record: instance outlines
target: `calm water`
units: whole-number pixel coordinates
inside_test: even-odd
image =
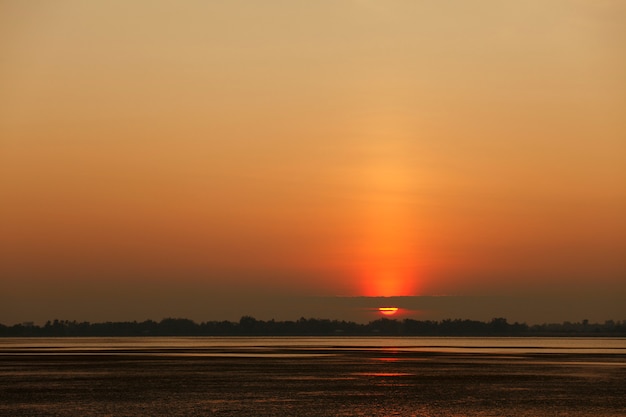
[[[85,415],[144,416],[431,416],[626,416],[626,339],[618,338],[312,338],[279,337],[262,338],[10,338],[0,339],[0,416],[81,416]]]

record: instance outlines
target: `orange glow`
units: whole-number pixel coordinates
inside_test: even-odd
[[[407,203],[405,196],[413,190],[419,177],[406,160],[407,150],[407,132],[402,121],[383,117],[379,120],[375,119],[368,122],[366,126],[371,132],[382,132],[388,138],[375,145],[371,145],[370,156],[363,164],[356,181],[364,184],[364,199],[360,211],[359,227],[361,235],[356,258],[361,294],[368,296],[386,296],[415,295],[416,289],[417,261],[421,256],[416,250],[418,246],[416,239],[419,222],[419,217],[411,205]]]
[[[363,295],[373,297],[381,296],[385,297],[396,296],[409,296],[415,294],[416,288],[413,268],[407,267],[402,268],[398,267],[395,268],[391,267],[378,267],[362,273],[361,290]]]
[[[100,306],[117,305],[114,312],[102,307],[99,319],[143,319],[192,314],[195,320],[238,319],[245,313],[261,319],[294,319],[310,314],[298,301],[273,302],[275,294],[373,298],[353,314],[382,318],[377,305],[402,305],[392,318],[414,315],[401,296],[532,294],[546,296],[606,294],[611,297],[626,294],[626,187],[625,71],[626,1],[518,2],[511,6],[488,0],[475,7],[449,7],[449,2],[307,2],[306,11],[296,2],[173,2],[154,0],[147,11],[143,2],[63,1],[53,7],[46,2],[0,1],[0,223],[0,322],[5,324],[61,318],[87,320]],[[583,318],[582,313],[567,318],[555,304],[555,316],[543,316],[543,310],[514,318],[523,321],[556,321]],[[602,306],[587,319],[626,318],[626,308],[601,314]],[[322,303],[310,315],[340,319]],[[467,318],[488,313],[488,305],[460,311]],[[442,307],[423,316],[446,318],[453,312]]]
[[[390,316],[396,314],[398,310],[398,307],[379,307],[379,309],[378,309],[383,315]]]

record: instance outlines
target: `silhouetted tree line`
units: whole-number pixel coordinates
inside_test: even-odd
[[[524,323],[508,323],[505,318],[495,318],[488,322],[461,319],[436,321],[421,321],[410,319],[398,320],[382,318],[363,325],[354,322],[323,319],[310,319],[302,318],[296,321],[258,320],[250,316],[243,316],[238,322],[222,321],[212,321],[197,323],[189,319],[175,318],[166,318],[159,322],[148,320],[141,322],[112,322],[96,323],[56,320],[48,322],[42,326],[27,323],[10,326],[0,325],[0,337],[57,337],[98,336],[330,336],[334,335],[345,336],[547,336],[626,336],[626,321],[607,321],[602,324],[590,323],[586,320],[577,323],[543,324],[530,326]]]

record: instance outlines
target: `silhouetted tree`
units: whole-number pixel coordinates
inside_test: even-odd
[[[25,337],[104,336],[202,336],[253,335],[282,335],[287,336],[308,335],[329,336],[333,335],[428,336],[585,336],[626,336],[626,321],[618,321],[608,320],[601,324],[592,324],[585,320],[577,323],[565,322],[560,324],[552,323],[529,326],[524,323],[509,324],[505,318],[494,318],[489,322],[455,319],[448,319],[440,321],[421,321],[406,319],[402,321],[382,317],[365,325],[352,322],[313,318],[307,319],[303,317],[296,321],[262,321],[249,316],[242,316],[239,322],[219,321],[211,321],[198,324],[189,319],[175,318],[167,318],[157,322],[150,320],[142,322],[113,322],[95,323],[57,320],[48,321],[41,327],[30,323],[8,326],[0,324],[0,336],[7,337]]]

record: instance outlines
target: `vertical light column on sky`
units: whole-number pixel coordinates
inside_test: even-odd
[[[418,261],[414,245],[416,216],[414,205],[413,184],[415,171],[410,164],[411,159],[408,135],[398,117],[386,117],[382,115],[371,119],[366,123],[362,145],[364,156],[359,172],[358,182],[362,190],[362,194],[359,200],[361,206],[358,208],[361,234],[359,239],[356,265],[361,294],[368,296],[391,296],[415,294],[418,286]]]

